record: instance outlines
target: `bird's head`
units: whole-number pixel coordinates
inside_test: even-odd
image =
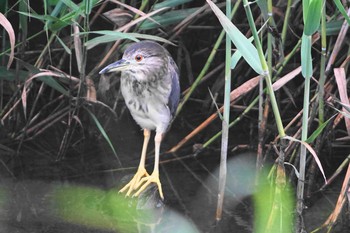
[[[99,74],[120,71],[127,73],[140,81],[152,78],[155,74],[159,74],[166,71],[169,57],[168,52],[162,46],[155,42],[149,41],[143,41],[131,44],[125,51],[121,60],[119,60],[107,66],[100,71]]]

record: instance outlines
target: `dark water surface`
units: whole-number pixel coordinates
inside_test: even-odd
[[[69,150],[66,156],[56,162],[60,136],[64,132],[61,128],[55,129],[30,143],[25,143],[19,156],[1,155],[3,161],[9,161],[10,166],[1,166],[1,189],[0,232],[15,233],[39,232],[52,233],[65,232],[69,233],[78,232],[186,232],[190,233],[203,232],[253,232],[253,209],[251,199],[254,180],[254,153],[244,153],[240,155],[229,154],[227,186],[222,220],[216,225],[215,216],[217,200],[217,182],[219,158],[219,150],[208,150],[195,157],[191,155],[191,145],[176,154],[161,155],[160,177],[165,197],[164,203],[159,200],[158,192],[152,188],[139,198],[125,198],[117,192],[119,187],[131,178],[138,165],[143,139],[142,133],[129,116],[115,122],[111,122],[107,131],[117,151],[118,160],[102,137],[77,141],[76,145]],[[332,210],[340,188],[339,186],[323,194],[306,212],[306,224],[310,230],[320,225]],[[162,152],[170,148],[190,130],[182,131],[179,123],[175,123],[166,138],[162,146]],[[153,166],[153,143],[150,143],[146,169],[151,173]],[[12,178],[8,168],[16,178]],[[343,226],[338,232],[344,232]]]

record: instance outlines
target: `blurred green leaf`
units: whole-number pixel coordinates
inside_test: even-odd
[[[77,187],[67,186],[65,187],[59,187],[49,196],[52,198],[53,208],[56,212],[55,214],[64,220],[71,223],[80,224],[94,228],[109,230],[114,230],[118,232],[136,232],[136,226],[133,222],[133,217],[140,215],[140,213],[137,213],[135,204],[131,202],[123,196],[118,194],[117,190],[112,190],[108,192],[94,188],[84,187]]]
[[[260,175],[257,190],[254,194],[254,233],[267,233],[265,232],[274,233],[292,233],[294,220],[293,216],[295,211],[294,191],[288,183],[285,186],[281,187],[278,186],[274,183],[271,184],[264,180],[265,175]]]
[[[306,36],[308,35],[303,34],[302,38],[301,51],[301,58],[302,74],[304,78],[306,77],[310,78],[312,76],[313,68],[312,62],[311,47],[312,43],[311,42],[311,36]]]
[[[254,71],[258,73],[262,75],[263,71],[259,57],[258,51],[257,50],[252,44],[239,30],[225,15],[215,4],[208,0],[207,1],[208,3],[219,20],[224,29],[236,47],[240,52],[246,61]]]
[[[159,24],[163,27],[180,22],[199,9],[200,8],[188,8],[190,9],[175,10],[167,12],[161,15],[157,15],[152,17],[153,20],[157,22],[158,23],[153,22],[149,20],[146,20],[140,23],[140,27],[138,27],[142,30],[147,30],[161,27],[159,25]]]
[[[165,1],[155,4],[154,7],[155,10],[158,9],[165,7],[173,7],[189,2],[193,1],[191,0],[165,0]]]
[[[195,226],[189,221],[187,217],[178,214],[170,209],[165,209],[163,204],[150,193],[146,193],[146,195],[134,198],[125,197],[124,194],[118,194],[118,190],[113,189],[109,191],[105,191],[100,189],[91,187],[73,186],[66,185],[64,186],[57,186],[48,196],[51,205],[52,215],[60,219],[65,222],[82,225],[92,229],[88,232],[101,232],[101,230],[118,233],[155,232],[178,233],[199,233]]]
[[[309,6],[307,12],[306,19],[304,22],[304,33],[309,36],[310,36],[317,31],[320,25],[320,21],[321,17],[323,2],[322,0],[310,0]],[[303,0],[304,3],[305,0]]]
[[[335,4],[340,12],[344,17],[347,21],[350,26],[350,20],[349,16],[348,16],[346,11],[340,0],[333,0]]]

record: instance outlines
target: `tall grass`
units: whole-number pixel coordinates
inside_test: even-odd
[[[114,119],[118,117],[115,112],[118,100],[116,91],[112,91],[114,98],[108,100],[107,94],[101,90],[113,90],[112,81],[100,79],[97,73],[103,65],[119,57],[127,43],[145,39],[154,40],[169,48],[181,69],[181,82],[183,97],[176,114],[178,121],[191,126],[183,133],[187,135],[168,151],[175,152],[185,150],[187,145],[193,145],[195,136],[202,135],[199,150],[193,152],[197,155],[214,147],[221,151],[221,169],[216,220],[220,220],[225,213],[224,196],[226,173],[226,159],[234,155],[230,148],[238,148],[237,135],[248,135],[243,147],[258,151],[257,171],[265,166],[268,161],[276,161],[270,172],[269,181],[273,185],[271,206],[268,217],[257,224],[260,232],[276,232],[276,227],[285,224],[278,216],[284,208],[283,192],[292,193],[296,198],[297,220],[293,230],[298,233],[310,228],[304,218],[305,199],[314,198],[313,193],[329,188],[335,177],[343,175],[339,169],[346,169],[350,131],[348,97],[348,70],[349,52],[346,42],[350,11],[345,8],[340,0],[328,1],[313,0],[293,1],[235,1],[206,1],[177,0],[157,1],[100,1],[96,0],[66,1],[43,0],[40,7],[29,0],[0,2],[1,45],[0,58],[0,150],[12,154],[20,154],[25,144],[40,139],[54,127],[65,128],[59,136],[55,158],[62,159],[78,137],[84,139],[90,134],[92,129],[96,129],[119,161],[118,150],[109,136],[106,118],[99,110],[104,108]],[[345,190],[350,178],[347,173],[343,178],[343,186],[333,212],[319,229],[326,227],[331,231],[340,214],[345,202]],[[327,151],[337,152],[343,165],[337,170],[323,162],[333,157]],[[198,103],[204,103],[200,110],[209,114],[198,114],[191,109]],[[205,107],[212,105],[212,98],[208,91],[208,86],[216,100],[217,110]],[[324,166],[328,171],[328,181],[323,183]],[[11,173],[11,163],[5,163],[7,170]],[[296,187],[295,195],[287,182]],[[191,116],[199,116],[194,124]],[[221,135],[221,146],[217,143]],[[218,117],[223,121],[218,124]]]

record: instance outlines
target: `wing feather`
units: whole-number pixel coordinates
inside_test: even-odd
[[[179,74],[178,68],[176,64],[172,58],[170,57],[169,56],[170,67],[169,65],[169,70],[171,74],[172,87],[171,90],[168,101],[168,106],[173,117],[175,115],[177,107],[179,102],[180,96]]]

